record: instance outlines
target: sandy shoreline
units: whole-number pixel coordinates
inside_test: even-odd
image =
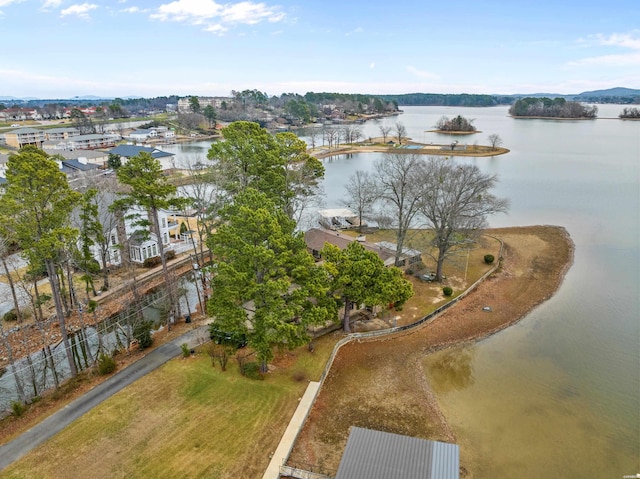
[[[538,226],[530,227],[496,229],[489,233],[504,240],[505,246],[501,267],[457,305],[447,310],[432,321],[420,328],[380,339],[351,343],[341,348],[291,455],[292,460],[314,464],[321,463],[329,469],[336,469],[347,439],[349,427],[353,425],[413,436],[451,442],[461,442],[446,420],[428,383],[422,366],[425,355],[450,346],[481,340],[516,323],[557,291],[573,261],[574,246],[566,230],[559,227]],[[473,465],[466,462],[463,450],[461,461],[464,476],[472,477]],[[489,314],[481,309],[490,305],[492,310]]]
[[[502,155],[511,151],[507,148],[497,147],[494,150],[487,146],[472,146],[473,150],[471,149],[465,150],[461,149],[457,150],[445,149],[450,145],[428,144],[424,144],[411,141],[403,145],[416,146],[420,148],[399,148],[394,146],[374,145],[351,145],[338,147],[334,149],[326,149],[324,148],[312,150],[310,154],[319,159],[327,158],[332,156],[361,153],[369,153],[373,152],[386,153],[397,153],[412,154],[446,156],[487,157]]]

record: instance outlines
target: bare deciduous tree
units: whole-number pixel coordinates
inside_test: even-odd
[[[330,127],[323,130],[323,141],[326,140],[330,149],[334,146],[338,146],[340,133],[338,129]]]
[[[406,128],[404,124],[403,123],[399,121],[395,123],[395,129],[398,142],[400,145],[402,142],[402,138],[406,136]]]
[[[383,138],[383,142],[385,143],[387,142],[387,138],[389,135],[392,129],[392,127],[388,125],[380,125],[379,128],[381,134]]]
[[[362,136],[362,129],[358,125],[351,124],[345,125],[342,129],[342,136],[345,143],[350,144],[357,142]]]
[[[496,197],[491,192],[497,182],[497,176],[482,173],[477,166],[468,164],[458,164],[445,158],[430,158],[426,163],[426,168],[420,170],[420,183],[424,184],[425,188],[419,208],[427,223],[434,231],[432,245],[437,251],[435,258],[437,263],[436,280],[441,281],[443,264],[446,257],[462,246],[466,248],[486,225],[486,216],[508,211],[509,205],[508,200]]]
[[[424,167],[424,162],[418,154],[392,153],[386,153],[383,159],[375,162],[375,181],[377,189],[377,195],[381,202],[383,210],[388,211],[387,216],[393,217],[393,225],[396,230],[396,245],[395,261],[398,262],[402,253],[407,233],[417,213],[422,192],[421,171]]]
[[[496,148],[500,146],[503,142],[502,138],[498,134],[494,133],[488,136],[488,141],[490,142],[491,148],[492,150],[496,150]]]
[[[377,198],[377,192],[376,192],[373,179],[368,172],[357,170],[349,179],[345,187],[348,196],[344,202],[345,206],[355,209],[359,219],[358,229],[361,231],[363,216],[369,212],[374,203]]]

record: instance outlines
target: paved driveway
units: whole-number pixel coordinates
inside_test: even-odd
[[[169,360],[181,354],[180,344],[187,343],[191,348],[196,345],[203,334],[208,335],[208,324],[194,329],[175,339],[151,351],[147,355],[111,377],[99,385],[7,444],[0,446],[0,471],[58,433],[68,425],[117,392],[160,366]]]

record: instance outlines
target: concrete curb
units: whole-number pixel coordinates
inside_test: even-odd
[[[321,383],[310,381],[306,390],[299,403],[284,433],[278,446],[271,459],[270,463],[261,479],[278,479],[280,476],[280,467],[288,458],[300,430],[314,402]]]

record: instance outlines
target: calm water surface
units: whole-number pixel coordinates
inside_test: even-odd
[[[487,135],[498,133],[511,153],[493,158],[455,158],[451,161],[474,163],[483,171],[497,174],[501,180],[496,193],[511,200],[511,213],[490,219],[492,227],[544,224],[564,225],[575,243],[575,262],[558,293],[513,327],[475,345],[426,357],[425,362],[433,387],[461,445],[463,462],[471,464],[475,478],[532,477],[561,478],[617,478],[640,471],[640,123],[602,118],[617,117],[623,106],[601,105],[598,120],[584,121],[517,120],[507,117],[507,107],[484,108],[405,107],[402,116],[364,124],[364,137],[380,136],[379,124],[402,121],[410,137],[420,142],[449,143],[452,137],[428,132],[442,115],[472,117],[481,133],[456,139],[461,142],[487,144]],[[378,154],[363,154],[325,160],[325,207],[340,207],[347,178],[357,169],[370,170]],[[207,145],[191,147],[187,155],[206,157]]]

